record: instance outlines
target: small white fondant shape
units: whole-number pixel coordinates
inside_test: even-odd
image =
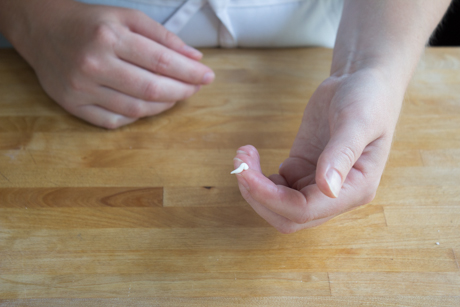
[[[244,171],[244,170],[248,170],[249,168],[249,167],[246,163],[242,163],[238,168],[231,172],[231,174],[238,174]]]

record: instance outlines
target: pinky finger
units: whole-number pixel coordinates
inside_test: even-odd
[[[98,100],[97,105],[108,111],[122,115],[128,118],[141,118],[156,115],[165,111],[173,107],[177,103],[173,102],[150,102],[135,98],[106,87],[100,87],[98,95],[104,98],[99,101]]]
[[[132,118],[117,114],[95,105],[85,105],[77,108],[72,112],[74,115],[92,124],[108,129],[115,129],[128,124],[132,123],[138,119],[136,118]]]

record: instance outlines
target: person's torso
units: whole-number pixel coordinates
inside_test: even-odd
[[[120,6],[140,10],[178,35],[188,44],[195,47],[277,47],[316,46],[333,47],[341,15],[343,0],[78,0],[85,3]]]

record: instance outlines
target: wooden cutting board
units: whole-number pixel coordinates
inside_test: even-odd
[[[332,50],[309,48],[280,50],[204,50],[204,62],[215,70],[217,78],[214,83],[166,113],[111,131],[92,126],[66,113],[45,94],[30,67],[13,50],[0,50],[0,306],[306,306],[460,306],[460,48],[428,49],[408,90],[388,163],[376,198],[371,204],[339,216],[319,227],[288,235],[280,234],[259,217],[240,196],[235,179],[230,173],[236,148],[251,143],[260,150],[264,174],[274,173],[288,154],[300,123],[303,110],[314,90],[328,74]]]

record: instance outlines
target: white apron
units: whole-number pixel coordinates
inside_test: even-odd
[[[333,48],[343,6],[343,0],[79,0],[80,2],[125,7],[143,11],[150,17],[163,25],[169,30],[175,33],[188,44],[195,47],[223,47],[227,48],[240,47],[285,47],[308,46],[320,46]]]

